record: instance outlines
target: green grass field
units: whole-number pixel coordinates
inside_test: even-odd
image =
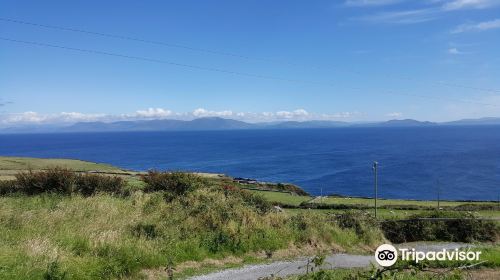
[[[30,169],[37,170],[44,169],[57,166],[58,167],[63,167],[77,171],[92,171],[115,172],[123,172],[123,170],[113,166],[106,164],[102,164],[78,160],[70,159],[48,159],[36,158],[14,157],[6,157],[0,156],[0,170],[26,170]]]
[[[378,217],[381,219],[404,219],[416,214],[421,214],[426,213],[426,211],[418,210],[398,210],[382,209],[378,209]],[[300,213],[306,211],[314,213],[326,214],[333,213],[337,214],[345,212],[347,210],[339,209],[286,209],[285,211],[292,213]],[[476,211],[472,213],[474,213],[476,217],[481,218],[491,218],[500,219],[500,211]],[[375,212],[372,208],[368,210],[361,210],[372,214]]]
[[[340,205],[361,205],[370,207],[374,207],[374,200],[366,198],[331,197],[325,197],[313,198],[309,196],[300,196],[287,193],[268,191],[258,191],[252,190],[252,192],[260,194],[269,201],[283,205],[288,205],[298,207],[301,203],[306,202],[319,204]],[[402,200],[380,199],[377,206],[417,206],[437,208],[437,201]],[[379,217],[385,219],[403,219],[415,214],[423,213],[428,210],[411,210],[389,209],[379,208],[378,213]],[[470,204],[479,206],[486,205],[495,207],[499,205],[495,202],[471,202],[449,201],[441,201],[439,207],[454,207],[466,204]],[[488,210],[466,211],[474,214],[478,217],[485,218],[500,218],[500,206],[497,210]],[[317,213],[341,213],[346,210],[340,209],[285,209],[293,213],[299,213],[303,211],[307,211]],[[374,209],[365,209],[363,210],[373,213]]]
[[[49,159],[37,158],[15,157],[8,157],[0,156],[0,180],[6,180],[13,179],[15,174],[21,171],[30,170],[41,170],[53,167],[62,167],[77,171],[93,171],[119,173],[127,173],[126,171],[110,165],[71,159]]]
[[[282,192],[264,191],[252,190],[250,191],[252,192],[261,195],[267,199],[272,202],[277,202],[277,203],[290,205],[299,206],[302,202],[306,202],[311,200],[313,198],[309,196],[303,196]]]
[[[374,206],[374,199],[370,198],[343,197],[342,197],[319,197],[310,202],[317,203],[333,204],[360,205],[367,205]],[[393,205],[410,205],[430,207],[437,207],[438,201],[407,200],[393,199],[384,199],[382,198],[377,201],[378,206]],[[467,203],[459,201],[440,201],[440,207],[455,206],[461,205]],[[499,204],[497,202],[466,202],[473,204],[490,205],[496,206]]]

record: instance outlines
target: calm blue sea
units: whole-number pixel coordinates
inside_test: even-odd
[[[126,169],[143,170],[151,169],[200,171],[222,173],[232,176],[254,178],[265,181],[294,183],[314,194],[336,194],[362,196],[373,196],[373,182],[372,161],[379,161],[379,194],[384,198],[436,199],[439,185],[442,199],[497,200],[500,190],[500,126],[471,127],[366,128],[305,129],[301,130],[267,130],[171,132],[97,133],[0,135],[0,155],[41,157],[74,158],[112,164]]]

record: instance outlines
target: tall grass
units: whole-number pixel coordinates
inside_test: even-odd
[[[370,271],[359,270],[337,269],[335,270],[323,270],[302,275],[289,277],[285,280],[362,280],[371,279]],[[463,280],[468,279],[465,274],[458,271],[453,271],[445,273],[439,274],[428,272],[399,271],[398,271],[390,273],[380,278],[375,279],[409,280]],[[269,278],[261,280],[276,280],[276,278]]]
[[[35,191],[0,197],[0,279],[111,279],[127,277],[138,278],[142,269],[163,269],[170,263],[177,264],[187,261],[199,261],[209,258],[223,258],[229,256],[241,256],[254,252],[265,252],[271,255],[277,250],[290,247],[335,248],[339,250],[354,250],[360,247],[375,247],[383,237],[379,230],[368,231],[362,236],[358,235],[355,229],[340,226],[325,215],[306,213],[295,215],[273,211],[268,202],[258,195],[229,186],[221,186],[193,175],[166,175],[161,172],[155,180],[145,179],[145,192],[137,191],[127,196],[114,196],[105,191],[101,192],[95,191],[84,192],[82,186],[99,186],[89,178],[84,185],[76,180],[66,184],[66,179],[56,182],[56,188],[45,185],[39,187],[31,181],[32,177],[26,176],[27,186],[32,186]],[[67,186],[71,186],[72,195],[68,196]],[[106,189],[102,185],[99,190]]]

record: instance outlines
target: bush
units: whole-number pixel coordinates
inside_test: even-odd
[[[430,271],[423,271],[419,269],[399,269],[383,270],[373,266],[370,270],[360,269],[342,269],[328,270],[318,269],[320,270],[285,279],[294,280],[356,280],[377,279],[381,280],[383,279],[416,280],[460,280],[467,279],[464,273],[458,270],[444,271],[440,272]],[[282,278],[268,277],[262,280],[277,280]],[[379,271],[384,271],[377,275],[376,275]]]
[[[382,222],[382,229],[385,235],[390,241],[397,243],[419,241],[450,241],[455,242],[496,241],[498,234],[498,228],[494,221],[480,220],[470,214],[438,212],[433,212],[427,215],[415,215],[406,220],[387,220]],[[421,218],[445,218],[443,219],[427,220]]]
[[[142,180],[147,184],[143,191],[147,192],[164,191],[171,195],[175,197],[186,194],[188,192],[207,184],[208,182],[203,178],[194,174],[178,172],[166,173],[168,172],[149,171],[147,175],[143,175]]]
[[[462,204],[451,208],[450,210],[461,211],[483,211],[500,210],[499,206],[494,204],[476,204],[469,203],[465,204]]]
[[[256,208],[259,212],[264,213],[268,212],[271,208],[271,203],[267,200],[261,195],[253,193],[247,190],[242,189],[232,186],[224,186],[223,189],[225,196],[235,196],[239,197],[244,201],[246,205],[251,206]]]
[[[157,237],[158,233],[155,224],[150,224],[141,222],[133,226],[131,230],[133,235],[133,236],[140,237],[144,237],[148,239],[153,239]]]
[[[94,174],[79,174],[76,178],[76,188],[78,192],[85,196],[90,196],[94,194],[99,192],[115,194],[119,194],[124,188],[125,184],[123,179],[119,177],[114,176],[114,177],[107,176]]]
[[[16,182],[16,180],[0,180],[0,195],[5,195],[13,193],[18,192],[18,188]]]
[[[62,280],[69,279],[66,272],[61,270],[59,262],[56,260],[51,262],[47,265],[47,269],[46,271],[43,275],[43,279],[46,280]]]
[[[94,174],[75,174],[72,170],[61,168],[53,168],[45,171],[41,171],[35,172],[31,170],[26,172],[21,172],[16,175],[16,180],[10,181],[2,181],[0,184],[0,195],[2,195],[19,192],[29,195],[35,195],[45,193],[54,193],[67,195],[74,194],[81,194],[85,196],[90,196],[100,192],[115,194],[121,193],[125,185],[123,178]]]
[[[29,195],[34,195],[42,193],[51,193],[70,194],[74,192],[76,177],[74,173],[68,169],[58,168],[53,168],[45,171],[35,172],[31,170],[19,173],[16,176],[16,183],[20,191]]]
[[[352,229],[359,235],[363,235],[365,234],[374,228],[377,228],[379,225],[377,221],[373,216],[366,212],[356,211],[346,211],[340,214],[334,214],[334,218],[339,227],[343,229]]]
[[[289,184],[277,183],[279,184],[271,185],[274,186],[276,190],[277,189],[282,191],[286,191],[297,194],[297,195],[306,196],[310,196],[310,194],[305,191],[301,188],[295,185]]]

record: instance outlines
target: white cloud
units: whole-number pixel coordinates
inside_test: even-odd
[[[161,108],[150,108],[146,110],[137,110],[135,116],[139,118],[164,118],[172,115],[173,113],[172,111],[163,109]]]
[[[449,54],[456,55],[464,54],[465,53],[461,51],[456,48],[449,48],[448,51]]]
[[[376,23],[397,24],[414,24],[426,22],[438,19],[447,13],[460,10],[473,9],[485,9],[500,5],[500,0],[429,0],[420,2],[421,5],[414,9],[410,10],[385,11],[358,17],[352,18],[352,20]],[[350,6],[368,6],[372,1],[357,1],[353,0]],[[388,4],[392,1],[373,1],[372,7],[375,3],[379,3],[379,5]],[[346,5],[351,1],[347,1]]]
[[[458,26],[453,30],[450,32],[454,34],[472,31],[483,31],[492,29],[496,29],[500,28],[500,19],[496,19],[494,20],[481,22],[479,23],[475,23],[463,24]]]
[[[68,123],[81,122],[98,121],[102,120],[107,116],[104,114],[86,114],[75,112],[62,112],[58,114],[41,114],[36,112],[30,111],[26,111],[28,112],[6,114],[0,115],[0,123],[5,125],[18,123],[21,124],[30,124],[53,123],[55,124],[60,123]]]
[[[80,122],[93,122],[98,121],[103,122],[126,121],[160,119],[171,119],[188,120],[205,117],[217,117],[228,118],[251,122],[262,122],[292,120],[296,121],[319,120],[343,120],[352,119],[361,113],[357,112],[342,112],[330,114],[317,114],[311,113],[301,108],[289,111],[283,110],[275,112],[234,112],[230,110],[216,111],[199,108],[191,112],[183,113],[179,113],[169,110],[161,108],[150,108],[143,110],[138,110],[134,113],[128,114],[91,114],[76,112],[66,112],[46,114],[29,111],[21,113],[10,113],[0,114],[0,127],[6,127],[19,125],[38,124],[65,125]]]
[[[359,115],[360,115],[360,113],[356,111],[357,112],[341,112],[333,114],[321,114],[319,118],[317,119],[322,120],[328,120],[347,119],[352,118]]]
[[[107,115],[103,114],[86,114],[75,112],[63,112],[58,115],[60,116],[54,115],[52,115],[51,118],[59,119],[63,121],[63,122],[84,121],[96,121],[101,119]]]
[[[401,0],[349,0],[345,1],[345,3],[346,6],[360,7],[373,6],[380,6],[389,5],[401,2]]]
[[[425,22],[430,21],[436,19],[437,14],[439,13],[439,9],[428,8],[426,9],[407,10],[401,11],[383,12],[365,16],[354,18],[354,20],[358,20],[377,23],[405,24],[412,24]]]
[[[303,119],[308,117],[309,115],[309,114],[306,110],[302,109],[296,109],[298,110],[290,111],[279,111],[275,114],[277,118],[282,119]]]
[[[192,115],[195,117],[228,117],[233,115],[233,112],[228,110],[220,111],[210,111],[203,108],[198,108],[192,112]]]
[[[15,123],[20,122],[18,123],[30,122],[37,123],[35,122],[40,122],[45,119],[37,113],[35,112],[29,111],[27,112],[15,114],[10,114],[3,119],[2,120],[3,123]]]
[[[491,7],[500,4],[500,0],[454,0],[452,1],[447,1],[447,2],[443,4],[442,8],[446,11],[465,9],[483,9]]]
[[[394,118],[398,118],[402,116],[403,114],[400,112],[393,112],[386,114],[387,117]]]

